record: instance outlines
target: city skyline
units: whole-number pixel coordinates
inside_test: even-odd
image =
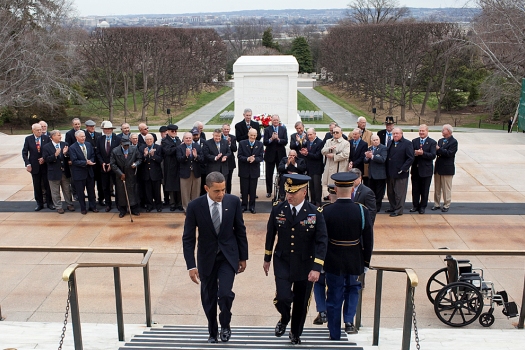
[[[73,0],[72,2],[79,16],[93,16],[147,14],[173,14],[196,13],[225,12],[247,10],[270,10],[299,9],[339,9],[346,8],[350,0],[331,0],[325,3],[321,3],[316,0],[268,0],[263,3],[248,2],[239,0],[231,0],[226,3],[222,2],[207,0],[197,0],[185,3],[175,2],[171,0],[155,0],[148,2],[132,0],[113,0],[110,2],[106,0]],[[463,0],[459,1],[452,0],[400,0],[399,5],[404,6],[418,8],[462,7],[471,3]]]

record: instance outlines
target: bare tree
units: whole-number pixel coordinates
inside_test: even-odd
[[[366,24],[393,23],[404,17],[409,16],[410,12],[408,8],[404,6],[400,8],[398,0],[352,0],[352,2],[348,5],[349,9],[347,14],[350,20],[357,23]]]

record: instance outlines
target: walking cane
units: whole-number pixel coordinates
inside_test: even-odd
[[[127,189],[126,182],[124,179],[123,181],[125,192],[126,197],[127,201],[127,205],[131,221],[133,223],[132,213],[131,212],[129,198]]]

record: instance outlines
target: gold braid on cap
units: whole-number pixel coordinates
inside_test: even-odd
[[[289,177],[285,184],[285,192],[291,193],[295,193],[296,192],[300,189],[305,187],[309,184],[307,183],[306,183],[298,185],[291,185],[292,181],[293,182]]]
[[[334,181],[334,185],[338,187],[349,187],[353,186],[354,182],[354,181],[345,182],[341,181]]]

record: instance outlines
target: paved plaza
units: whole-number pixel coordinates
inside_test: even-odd
[[[154,252],[150,261],[153,319],[158,325],[206,325],[205,317],[200,304],[199,287],[190,281],[183,258],[181,239],[184,216],[181,212],[144,213],[129,223],[129,216],[119,220],[118,212],[81,214],[77,206],[77,212],[61,215],[47,209],[35,213],[31,177],[25,170],[21,156],[24,136],[0,136],[3,151],[0,157],[0,246],[121,247],[153,247]],[[382,214],[377,216],[375,228],[375,249],[435,249],[445,247],[452,249],[525,249],[525,211],[522,206],[525,202],[525,134],[494,132],[479,133],[455,132],[460,147],[456,159],[457,173],[453,180],[452,203],[449,213],[408,214],[395,218]],[[0,252],[0,307],[5,321],[0,322],[0,349],[49,349],[57,347],[66,305],[67,284],[61,280],[62,272],[73,262],[139,262],[140,255],[125,256],[71,253],[24,253]],[[423,349],[521,349],[525,335],[524,330],[515,330],[513,324],[517,319],[508,320],[501,312],[501,307],[495,310],[496,323],[489,329],[484,329],[476,322],[462,329],[450,329],[438,320],[425,294],[425,285],[429,276],[444,265],[442,256],[373,256],[372,265],[414,268],[419,278],[415,301],[418,324]],[[245,214],[250,255],[246,272],[236,277],[232,327],[241,326],[274,326],[278,319],[278,314],[273,306],[274,288],[273,275],[266,277],[262,269],[268,202],[265,196],[264,181],[260,179],[258,187],[259,202],[257,214]],[[85,349],[118,349],[112,269],[108,268],[80,270],[77,274],[81,317]],[[386,273],[384,281],[380,349],[400,349],[406,279],[402,274]],[[496,290],[505,289],[513,300],[520,304],[524,281],[525,259],[509,257],[471,257],[474,265],[485,270],[485,279],[495,282]],[[122,271],[126,340],[145,329],[142,275],[140,269],[127,268]],[[367,274],[364,294],[363,329],[351,340],[371,350],[375,271]],[[71,328],[69,324],[64,349],[73,349]],[[310,328],[317,311],[312,303],[306,324]],[[239,180],[234,176],[234,194],[239,195]],[[409,131],[404,137],[411,139],[418,135]],[[438,132],[431,132],[429,136],[437,140],[440,136]]]

